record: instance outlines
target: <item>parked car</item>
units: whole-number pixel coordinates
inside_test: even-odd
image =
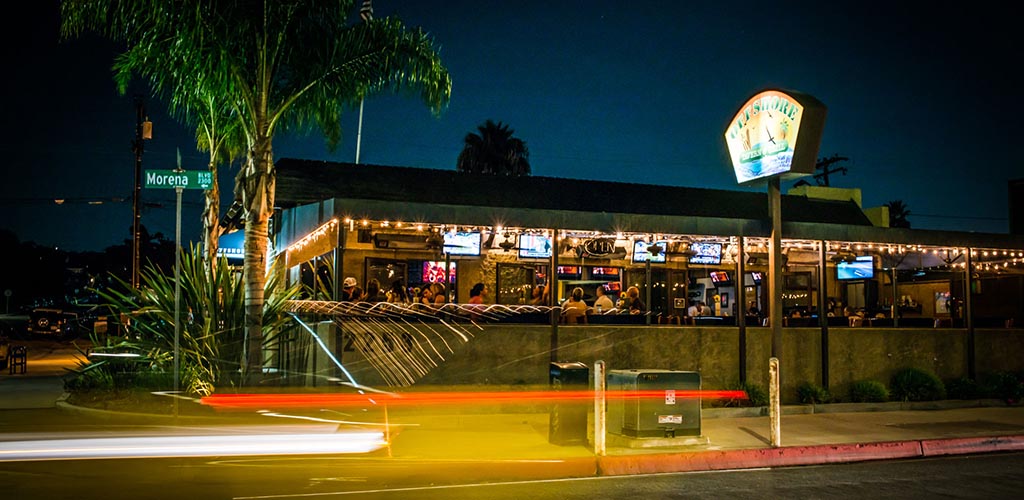
[[[77,322],[77,314],[58,307],[40,307],[32,310],[29,315],[29,322],[28,329],[31,336],[65,337],[74,332],[74,326]]]

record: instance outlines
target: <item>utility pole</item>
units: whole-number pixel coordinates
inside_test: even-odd
[[[820,186],[830,187],[829,174],[834,173],[841,173],[846,176],[847,171],[847,167],[838,167],[834,169],[829,168],[834,164],[844,161],[848,161],[848,157],[842,157],[835,154],[828,158],[820,158],[816,164],[816,169],[823,171],[819,174],[813,176]]]
[[[134,100],[137,115],[136,136],[132,143],[132,148],[135,155],[135,176],[133,198],[132,272],[131,279],[132,288],[138,288],[140,284],[140,251],[141,247],[140,236],[141,216],[140,205],[142,178],[142,157],[144,149],[144,140],[152,139],[152,123],[147,120],[144,101],[142,95],[135,95]]]

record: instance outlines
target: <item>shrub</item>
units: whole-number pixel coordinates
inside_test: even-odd
[[[906,368],[894,373],[890,383],[890,393],[892,398],[899,401],[931,401],[944,399],[946,395],[945,387],[941,380],[934,374],[926,370],[915,368]]]
[[[952,379],[945,382],[947,393],[947,398],[952,399],[969,400],[984,397],[985,392],[982,386],[974,380],[967,377],[961,377],[956,379]]]
[[[889,394],[884,384],[880,382],[871,380],[863,380],[852,383],[850,390],[850,397],[852,402],[886,402],[889,398]]]
[[[721,400],[721,406],[730,407],[753,407],[766,406],[768,403],[768,395],[764,388],[756,384],[734,382],[727,387],[726,390],[737,391],[742,391],[746,394],[746,398],[725,398]]]
[[[1008,404],[1014,404],[1024,399],[1024,378],[1020,373],[1016,373],[1004,371],[1000,371],[989,374],[984,377],[983,388],[984,393],[991,397],[1003,400]]]
[[[818,404],[831,402],[832,398],[828,391],[824,388],[812,382],[802,382],[797,388],[797,397],[800,402],[806,404]]]

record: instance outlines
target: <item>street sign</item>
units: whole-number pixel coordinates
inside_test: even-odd
[[[173,189],[180,187],[187,189],[209,189],[212,185],[212,175],[210,171],[192,170],[145,170],[145,187],[159,189]]]

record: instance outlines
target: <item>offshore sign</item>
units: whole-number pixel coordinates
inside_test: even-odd
[[[774,176],[797,177],[813,173],[825,115],[825,106],[818,100],[808,95],[790,91],[766,90],[756,94],[745,103],[730,122],[725,133],[725,137],[738,183],[742,184]]]

